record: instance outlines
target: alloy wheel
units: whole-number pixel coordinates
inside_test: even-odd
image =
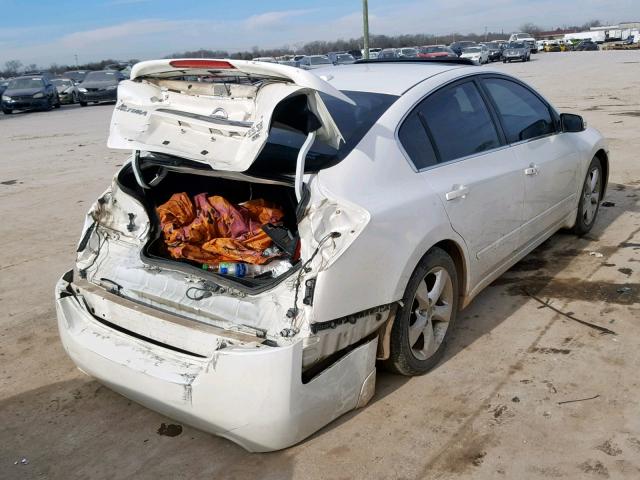
[[[591,169],[589,173],[586,177],[583,192],[582,212],[581,212],[585,224],[589,225],[593,222],[598,209],[598,204],[600,199],[601,181],[600,169],[596,167]]]
[[[442,267],[436,267],[429,271],[418,287],[414,297],[411,314],[409,319],[408,338],[412,353],[416,359],[425,360],[433,355],[438,349],[442,343],[449,326],[452,315],[453,303],[453,284],[449,273]]]

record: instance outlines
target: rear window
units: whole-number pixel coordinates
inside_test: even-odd
[[[389,107],[393,104],[398,96],[366,92],[342,91],[357,104],[351,105],[326,94],[320,93],[322,99],[341,132],[345,140],[337,150],[317,140],[312,147],[307,157],[305,165],[307,172],[312,172],[335,165],[349,154]],[[270,131],[268,142],[261,153],[250,169],[252,172],[264,175],[272,175],[276,172],[284,174],[290,174],[295,172],[297,155],[306,137],[303,133],[296,131],[275,122]]]

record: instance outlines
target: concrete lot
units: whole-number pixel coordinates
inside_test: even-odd
[[[75,369],[58,342],[52,289],[59,275],[71,266],[85,211],[104,189],[127,154],[107,150],[105,144],[112,105],[83,108],[72,106],[49,112],[0,116],[0,230],[5,247],[0,253],[0,478],[112,478],[262,478],[266,479],[429,478],[461,479],[640,478],[640,380],[640,301],[640,52],[577,52],[534,55],[530,63],[491,66],[515,74],[534,85],[562,111],[580,113],[610,140],[611,172],[608,200],[616,205],[603,208],[593,232],[583,240],[562,232],[553,237],[479,296],[461,315],[444,361],[427,376],[409,379],[379,373],[377,393],[369,407],[348,414],[296,447],[272,454],[249,454],[232,443],[185,426],[179,436],[157,434],[162,423],[175,423],[110,391]],[[581,319],[614,329],[616,336],[604,335],[544,308],[521,292],[523,287]],[[562,404],[558,402],[595,397],[591,400]]]

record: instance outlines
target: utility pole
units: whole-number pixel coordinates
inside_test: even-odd
[[[76,68],[78,68],[78,56],[79,55],[75,54],[74,53],[75,61]]]
[[[363,54],[363,58],[368,61],[369,58],[369,31],[368,8],[368,0],[363,0],[363,50],[364,50]]]
[[[489,27],[485,26],[485,42],[487,42],[487,32],[488,28]]]

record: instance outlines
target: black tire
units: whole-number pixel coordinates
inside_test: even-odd
[[[503,63],[506,64],[507,62],[506,58],[504,61],[503,59]]]
[[[11,109],[5,109],[3,108],[2,110],[5,115],[9,115],[13,113],[13,110]]]
[[[81,107],[86,107],[88,105],[87,102],[81,101],[79,102]]]
[[[75,104],[79,102],[78,101],[77,94],[74,92],[72,93],[71,104]]]
[[[581,236],[587,234],[592,228],[597,217],[604,187],[603,169],[599,157],[594,157],[589,166],[582,187],[575,224],[573,230],[576,235]],[[593,182],[593,173],[596,172],[597,177],[595,182]]]
[[[381,365],[389,371],[406,376],[424,375],[439,362],[446,347],[446,343],[455,322],[458,305],[458,281],[455,265],[451,257],[441,249],[434,246],[422,259],[414,271],[408,283],[402,301],[402,306],[396,314],[390,337],[390,357]],[[410,329],[419,322],[429,329],[435,342],[428,342],[432,349],[427,348],[425,333],[415,336],[415,332],[423,329],[419,327],[413,331],[415,343],[411,346]],[[418,292],[419,288],[421,292],[432,293],[437,297],[433,303],[429,294],[429,306],[422,310],[418,297],[425,297]],[[439,308],[443,311],[450,310],[448,321],[437,320]],[[435,293],[438,280],[442,286],[441,293]],[[426,353],[420,349],[427,349]]]
[[[56,96],[56,103],[54,104],[54,108],[59,109],[61,106],[61,104],[59,96]]]

